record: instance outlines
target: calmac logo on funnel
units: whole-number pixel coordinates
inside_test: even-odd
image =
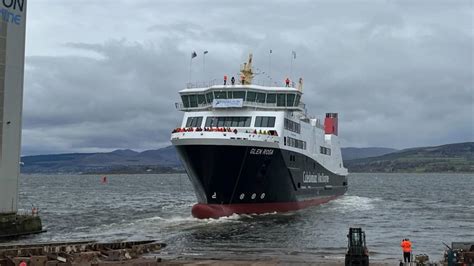
[[[22,16],[21,14],[17,14],[18,12],[23,13],[26,0],[1,0],[3,7],[0,7],[0,19],[8,23],[12,23],[18,25],[20,25],[22,20]]]

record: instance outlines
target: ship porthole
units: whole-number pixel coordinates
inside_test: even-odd
[[[255,199],[256,197],[256,193],[253,193],[251,197],[251,199]]]
[[[265,193],[262,193],[260,197],[262,199],[266,198],[265,197]]]
[[[243,192],[240,196],[240,199],[243,200],[245,196],[245,194]]]

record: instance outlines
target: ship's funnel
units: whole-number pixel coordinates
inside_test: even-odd
[[[336,113],[326,113],[325,122],[324,121],[325,134],[329,134],[338,135],[338,114]]]

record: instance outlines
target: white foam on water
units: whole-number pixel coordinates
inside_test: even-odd
[[[200,219],[192,217],[191,215],[187,216],[172,216],[168,217],[156,216],[135,221],[137,225],[142,225],[145,227],[150,227],[150,224],[154,224],[159,228],[166,229],[174,228],[189,229],[204,226],[214,225],[219,224],[234,223],[239,222],[244,217],[252,217],[245,215],[238,215],[234,214],[234,215],[226,217],[221,217],[217,219]]]
[[[340,198],[333,201],[332,200],[333,207],[332,205],[333,210],[347,212],[354,211],[358,211],[356,212],[371,210],[375,208],[375,204],[383,200],[379,198],[372,198],[356,196],[344,196]]]
[[[345,256],[329,255],[323,255],[322,257],[326,259],[337,260],[344,260],[345,258]]]

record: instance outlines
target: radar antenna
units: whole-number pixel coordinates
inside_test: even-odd
[[[242,85],[247,85],[252,83],[254,76],[254,74],[252,68],[252,57],[253,57],[252,53],[250,53],[248,59],[248,61],[242,65],[240,72],[243,78],[242,81]]]

